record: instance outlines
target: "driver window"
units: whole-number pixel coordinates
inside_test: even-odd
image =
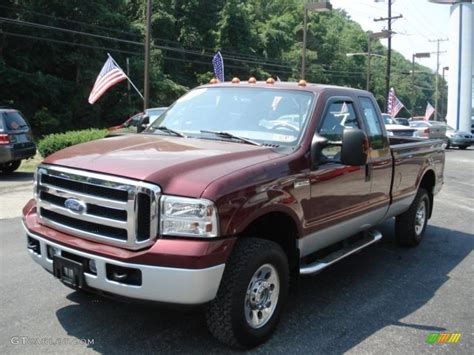
[[[325,114],[319,131],[319,135],[326,138],[330,142],[341,142],[344,129],[346,128],[360,128],[360,127],[352,102],[344,101],[338,101],[331,103]],[[321,151],[322,157],[322,161],[328,160],[335,161],[339,161],[340,157],[341,147],[339,146],[330,145]]]

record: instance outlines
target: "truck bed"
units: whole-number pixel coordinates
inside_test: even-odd
[[[436,182],[436,186],[440,189],[443,183],[444,155],[443,140],[405,137],[390,137],[389,139],[393,162],[392,192],[391,190],[392,202],[406,198],[414,197],[421,179],[425,171],[430,167],[434,168],[435,174],[434,178]]]

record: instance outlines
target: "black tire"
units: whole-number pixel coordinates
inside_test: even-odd
[[[276,326],[287,298],[289,286],[289,269],[287,256],[279,245],[271,241],[255,238],[241,238],[237,243],[226,265],[222,280],[216,297],[208,306],[206,317],[209,330],[215,338],[228,345],[239,348],[251,348],[264,342],[270,337]],[[251,326],[247,319],[252,313],[250,298],[256,294],[250,291],[252,287],[255,292],[257,288],[257,281],[250,288],[250,282],[256,277],[258,270],[262,270],[267,265],[271,265],[276,272],[271,278],[262,274],[262,280],[266,279],[271,280],[266,284],[271,284],[275,274],[279,281],[279,292],[273,304],[277,304],[272,313],[268,316],[267,321],[257,328]],[[269,298],[278,287],[274,284],[272,289],[270,285],[267,290],[272,290]],[[254,308],[253,312],[257,312],[258,318],[265,317],[260,311]],[[272,300],[268,298],[262,303],[270,304]],[[251,310],[247,314],[246,310]]]
[[[418,191],[416,196],[409,209],[405,212],[396,217],[395,226],[395,233],[397,244],[404,246],[417,246],[421,241],[426,229],[430,208],[430,199],[428,193],[425,189],[421,188]],[[422,207],[423,203],[425,207]]]
[[[465,150],[470,146],[459,146],[458,148],[461,150]]]
[[[13,172],[18,169],[21,164],[21,160],[15,160],[17,161],[13,161],[0,165],[0,171],[4,174],[9,174]]]
[[[451,147],[449,139],[446,145],[446,148],[444,149],[450,149]]]

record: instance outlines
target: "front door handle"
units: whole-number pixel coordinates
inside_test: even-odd
[[[367,182],[371,181],[372,173],[372,165],[370,164],[366,164],[365,167],[365,182]]]

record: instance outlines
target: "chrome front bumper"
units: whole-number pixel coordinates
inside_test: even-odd
[[[215,298],[221,279],[226,264],[223,264],[203,269],[186,269],[144,265],[119,262],[115,260],[75,250],[53,242],[31,232],[23,225],[28,237],[39,242],[40,250],[39,253],[27,248],[33,260],[53,274],[53,261],[48,257],[47,248],[49,246],[80,257],[95,260],[97,271],[96,275],[84,271],[84,278],[88,287],[113,294],[136,299],[179,304],[202,304]],[[113,281],[107,278],[106,264],[129,268],[140,269],[143,282],[138,286]]]

